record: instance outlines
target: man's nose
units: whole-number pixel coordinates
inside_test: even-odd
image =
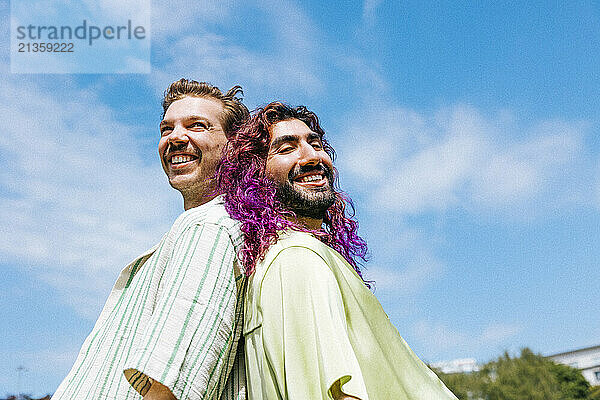
[[[186,131],[183,126],[177,124],[169,134],[167,138],[168,143],[176,144],[185,143],[190,140],[189,139],[186,132]]]
[[[303,143],[300,150],[300,158],[299,163],[301,166],[310,165],[315,165],[320,162],[320,158],[318,153],[312,145],[308,143]]]

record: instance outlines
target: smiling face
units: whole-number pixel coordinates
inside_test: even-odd
[[[266,174],[277,184],[277,198],[288,209],[295,212],[298,216],[321,220],[324,216],[326,210],[335,202],[335,193],[333,189],[333,167],[331,158],[324,150],[322,141],[319,135],[311,130],[305,123],[297,119],[290,119],[276,123],[270,127],[271,141],[266,164]]]
[[[223,107],[220,101],[206,97],[197,97],[187,96],[172,103],[166,111],[160,126],[161,136],[158,147],[162,165],[172,187],[180,191],[184,198],[184,209],[188,209],[203,204],[211,199],[212,181],[216,166],[219,162],[222,150],[227,141],[220,120]]]

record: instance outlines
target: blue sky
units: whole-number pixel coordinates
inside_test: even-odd
[[[158,241],[182,209],[182,199],[167,184],[156,153],[161,94],[170,82],[182,77],[209,81],[225,89],[241,83],[250,109],[273,100],[306,105],[318,114],[336,150],[342,185],[354,198],[362,233],[372,249],[365,276],[377,280],[376,294],[397,329],[419,356],[430,362],[471,356],[482,362],[526,345],[545,355],[599,343],[600,323],[595,307],[600,289],[600,178],[599,103],[600,9],[593,2],[570,2],[561,6],[532,1],[507,5],[371,0],[343,2],[245,1],[209,0],[193,3],[177,0],[152,3],[152,74],[57,74],[19,75],[10,73],[10,8],[0,2],[0,154],[0,265],[3,272],[0,332],[0,394],[22,391],[36,395],[54,391],[72,364],[121,268],[133,257]],[[120,16],[126,15],[115,0],[96,3]],[[18,389],[17,366],[28,368]]]

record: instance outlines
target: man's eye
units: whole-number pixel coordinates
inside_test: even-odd
[[[188,127],[193,128],[191,127],[196,128],[207,129],[207,125],[202,122],[194,122]]]
[[[279,153],[288,153],[292,151],[293,151],[294,148],[292,146],[288,145],[283,145],[285,146],[281,146],[278,150]]]
[[[316,141],[312,143],[313,148],[317,149],[319,150],[323,148],[322,143],[318,141]]]
[[[172,128],[170,127],[165,126],[160,129],[161,135],[162,136],[164,136],[168,134],[172,131]]]

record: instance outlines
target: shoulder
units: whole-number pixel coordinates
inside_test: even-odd
[[[314,252],[320,252],[324,249],[328,249],[328,246],[324,244],[311,234],[306,232],[289,230],[281,233],[280,232],[277,242],[273,247],[282,249],[296,247],[304,247]]]
[[[281,263],[283,262],[296,264],[298,263],[307,264],[310,260],[311,264],[332,264],[329,260],[329,255],[333,250],[308,232],[289,231],[280,234],[276,244],[269,249],[265,258],[265,261],[276,263]]]
[[[289,280],[293,281],[302,280],[306,278],[331,280],[334,279],[331,269],[331,265],[323,254],[323,248],[328,248],[325,245],[311,235],[303,232],[293,232],[282,235],[277,243],[268,252],[264,261],[264,265],[260,266],[262,270],[263,279],[275,279],[284,281]]]
[[[280,318],[280,308],[290,304],[300,304],[311,305],[337,302],[340,294],[339,284],[330,264],[322,255],[318,248],[323,244],[311,235],[299,232],[289,232],[281,235],[277,243],[271,246],[266,254],[265,259],[258,263],[254,272],[249,278],[246,296],[245,317],[245,331],[249,332],[256,326],[261,324],[264,318]],[[288,310],[293,312],[296,308],[292,307]],[[276,302],[272,299],[282,299]]]
[[[339,284],[331,265],[313,248],[297,244],[292,246],[288,245],[278,251],[264,272],[258,289],[259,303],[263,314],[268,313],[267,309],[275,312],[275,316],[279,315],[279,305],[271,304],[273,299],[280,298],[282,306],[286,309],[286,313],[298,313],[297,304],[304,304],[307,309],[318,309],[322,311],[328,309],[335,309],[340,306],[340,298],[341,294]]]

